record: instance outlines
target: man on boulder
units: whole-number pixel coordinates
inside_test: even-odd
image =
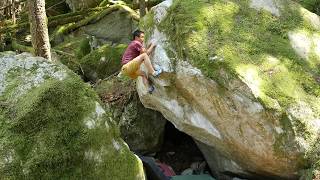
[[[131,79],[135,79],[139,76],[141,76],[143,80],[143,82],[148,88],[148,93],[152,93],[154,89],[154,86],[150,85],[149,84],[148,79],[148,75],[151,75],[157,78],[162,71],[160,68],[155,70],[152,65],[149,56],[152,52],[154,49],[156,45],[154,43],[150,43],[150,44],[146,50],[143,46],[144,39],[144,35],[145,36],[143,31],[137,30],[133,33],[133,40],[129,45],[123,55],[122,59],[122,63],[121,74],[128,75]],[[147,74],[140,70],[140,66],[143,62],[144,64],[147,69],[148,74]]]

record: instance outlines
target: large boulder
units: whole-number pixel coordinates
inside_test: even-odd
[[[108,109],[112,112],[114,120],[118,123],[121,132],[121,136],[125,141],[129,145],[130,149],[140,154],[151,153],[159,151],[162,145],[164,136],[164,131],[166,120],[159,112],[149,109],[145,108],[140,101],[139,97],[135,89],[135,83],[131,80],[124,78],[120,79],[115,77],[102,82],[95,88],[105,105],[107,110]]]
[[[2,179],[75,179],[144,179],[144,175],[141,161],[132,153],[124,142],[119,136],[119,131],[112,119],[109,112],[105,111],[98,103],[96,94],[77,76],[61,64],[49,62],[45,59],[27,54],[16,55],[12,52],[0,53],[0,147],[0,173]]]
[[[136,21],[132,19],[132,17],[128,11],[120,10],[118,10],[107,15],[100,20],[92,24],[80,28],[80,30],[85,32],[85,33],[95,37],[95,38],[113,42],[114,43],[129,43],[132,38],[132,33],[135,29],[137,27],[137,23]]]
[[[286,0],[273,0],[263,1],[259,0],[241,1],[225,0],[204,1],[192,0],[168,0],[156,6],[150,14],[145,17],[142,23],[142,28],[146,31],[147,43],[156,42],[157,46],[152,57],[153,63],[163,68],[164,72],[159,78],[153,79],[156,89],[152,95],[148,94],[142,80],[138,79],[137,88],[141,101],[145,106],[159,111],[179,129],[206,145],[205,152],[210,152],[210,147],[224,156],[224,160],[228,158],[233,167],[217,171],[246,174],[250,176],[260,175],[265,177],[298,178],[299,170],[309,167],[313,160],[308,152],[319,152],[319,142],[315,140],[319,137],[320,123],[320,94],[319,77],[320,49],[320,20],[318,16],[308,11],[296,3]],[[210,153],[204,156],[210,160]],[[210,166],[215,172],[215,166]]]

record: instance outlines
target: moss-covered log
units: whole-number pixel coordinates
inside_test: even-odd
[[[127,5],[131,8],[136,10],[139,9],[139,0],[126,0],[120,1],[122,0],[105,0],[101,2],[99,6],[103,6],[109,4],[120,4]],[[154,6],[164,1],[165,0],[146,0],[145,2],[145,6],[149,9]]]
[[[99,5],[99,7],[102,7],[110,5],[118,4],[127,5],[127,3],[123,1],[119,1],[107,0],[103,0]]]
[[[75,12],[65,14],[54,16],[48,17],[48,26],[50,27],[54,27],[65,24],[78,21],[88,16],[92,13],[101,11],[105,9],[106,8],[96,7],[98,8],[93,8]],[[29,22],[22,22],[15,25],[5,26],[7,27],[0,28],[0,33],[8,32],[13,32],[14,30],[25,29],[29,28]]]
[[[80,64],[78,61],[84,56],[90,53],[91,50],[90,47],[88,40],[85,36],[81,36],[77,37],[66,37],[63,42],[52,48],[53,51],[57,53],[59,61],[68,67],[68,68],[77,73],[83,74],[83,72]]]
[[[131,17],[135,20],[138,21],[140,20],[140,17],[134,10],[127,6],[123,5],[119,5],[122,9],[130,13]]]
[[[19,43],[14,39],[12,41],[12,47],[15,51],[16,50],[24,52],[29,52],[33,54],[34,53],[34,49],[32,47],[23,45]]]
[[[60,31],[58,31],[56,35],[61,34],[65,34],[74,30],[80,27],[97,21],[104,17],[104,16],[113,12],[121,9],[127,11],[134,20],[139,21],[140,19],[139,15],[133,10],[129,7],[125,5],[121,4],[115,4],[115,5],[100,7],[93,8],[75,12],[54,16],[48,18],[48,27],[55,27],[60,25],[64,25],[70,23],[74,23],[69,25],[63,26],[61,27]],[[22,29],[28,29],[30,24],[28,23],[30,22],[23,22],[17,24],[0,28],[0,33],[11,32]],[[92,15],[91,16],[92,13],[96,13]]]
[[[115,73],[120,70],[121,66],[120,59],[127,46],[128,45],[120,44],[116,46],[105,45],[96,50],[92,51],[87,55],[83,57],[80,61],[80,63],[83,69],[85,78],[88,80],[95,82],[99,79],[102,79],[107,77]]]
[[[12,32],[18,29],[23,29],[28,28],[30,24],[28,23],[30,22],[22,22],[24,23],[20,23],[13,25],[7,26],[3,28],[0,28],[0,33]]]
[[[96,8],[92,8],[84,10],[73,12],[65,14],[57,15],[58,16],[53,16],[48,18],[49,21],[60,20],[64,18],[66,18],[79,15],[89,15],[90,13],[97,12],[104,10],[106,8],[97,7]]]
[[[145,2],[146,7],[149,9],[154,6],[162,2],[164,0],[149,0]],[[131,9],[139,9],[139,4],[135,2],[132,2],[131,6],[129,6],[133,8]]]
[[[59,29],[55,35],[65,34],[70,32],[82,26],[98,21],[105,16],[117,10],[122,9],[128,12],[129,12],[133,19],[138,20],[139,20],[139,16],[130,8],[128,6],[116,4],[114,5],[113,5],[104,10],[78,22],[79,23],[68,24],[70,25],[63,26]]]
[[[66,24],[79,21],[85,17],[85,15],[74,15],[76,16],[67,17],[62,19],[52,20],[54,21],[49,21],[49,22],[48,26],[51,27],[57,27],[57,26]]]
[[[99,5],[99,7],[103,7],[109,5],[110,3],[110,1],[108,0],[103,0]]]

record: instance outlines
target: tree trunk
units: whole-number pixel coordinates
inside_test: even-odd
[[[11,17],[10,12],[10,6],[7,6],[10,4],[10,0],[5,1],[6,3],[5,4],[6,6],[4,10],[5,18],[8,19]]]
[[[146,5],[145,0],[139,0],[140,15],[141,19],[146,13]]]
[[[50,61],[51,60],[50,47],[48,31],[47,23],[47,19],[45,9],[45,0],[28,0],[29,12],[30,30],[32,38],[32,43],[35,53],[36,56],[40,56],[45,58],[49,60]]]
[[[12,0],[12,18],[13,24],[16,24],[16,9],[15,4],[16,6],[15,0]]]

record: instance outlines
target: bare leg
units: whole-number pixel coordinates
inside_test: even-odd
[[[139,70],[138,73],[140,77],[141,75],[144,85],[147,87],[149,87],[149,83],[148,79],[146,75],[143,71]]]
[[[144,65],[145,65],[147,69],[149,74],[153,74],[155,71],[151,63],[149,56],[148,57],[147,53],[142,53],[144,54],[141,54],[132,60],[133,61],[139,61],[140,64],[144,63]]]
[[[145,65],[147,69],[149,74],[153,74],[155,71],[151,63],[149,56],[145,53],[142,54],[145,56],[144,59],[144,65]]]

